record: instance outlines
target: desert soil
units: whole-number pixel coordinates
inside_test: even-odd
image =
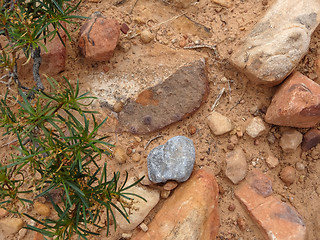
[[[131,51],[132,46],[140,46],[147,51],[152,51],[155,44],[161,44],[175,50],[200,52],[206,56],[207,61],[210,86],[210,93],[205,103],[193,115],[162,130],[146,135],[135,136],[125,132],[118,131],[117,124],[117,115],[105,106],[101,106],[102,100],[95,102],[92,107],[100,112],[99,116],[100,120],[108,116],[109,120],[101,130],[100,135],[110,135],[110,142],[125,148],[131,148],[140,153],[142,157],[139,162],[135,162],[129,156],[126,163],[121,165],[109,159],[110,171],[128,171],[130,176],[138,176],[140,172],[146,171],[146,157],[152,148],[164,143],[169,139],[178,135],[184,135],[193,140],[196,151],[195,169],[203,168],[215,175],[219,185],[223,190],[219,197],[220,219],[220,228],[217,239],[242,239],[259,240],[263,238],[259,230],[234,195],[234,190],[236,186],[229,181],[224,174],[225,158],[231,135],[213,136],[206,123],[206,118],[211,111],[211,107],[223,87],[226,89],[215,110],[230,118],[235,123],[237,131],[244,133],[247,122],[254,114],[263,117],[265,108],[269,106],[271,99],[276,89],[253,85],[246,77],[238,72],[227,61],[235,48],[237,42],[247,34],[271,5],[273,1],[257,0],[235,0],[231,7],[222,7],[209,0],[197,0],[187,8],[174,7],[171,1],[159,0],[129,0],[120,2],[115,0],[84,0],[77,14],[85,16],[89,16],[99,10],[105,17],[118,19],[119,23],[126,23],[130,29],[129,35],[121,34],[120,43],[110,61],[101,63],[92,63],[81,56],[77,44],[79,29],[76,25],[68,26],[72,32],[72,42],[67,44],[67,61],[66,70],[54,78],[65,76],[73,82],[79,79],[81,91],[92,91],[91,75],[103,72],[107,65],[115,74],[125,68],[128,72],[138,73],[139,69],[136,64],[129,64],[139,61]],[[278,137],[287,128],[269,125],[269,132],[275,135],[276,140],[274,144],[269,143],[265,135],[255,140],[244,134],[237,145],[244,149],[248,157],[249,169],[257,168],[269,175],[273,181],[273,191],[281,200],[289,203],[297,209],[307,225],[308,239],[313,240],[320,239],[320,203],[319,199],[320,193],[320,175],[319,146],[305,153],[301,153],[300,147],[295,153],[286,154],[280,149]],[[320,27],[313,35],[309,51],[296,69],[320,84],[320,80],[315,71],[315,61],[320,53]],[[195,22],[210,29],[211,35],[187,27],[178,32],[167,21],[184,13]],[[279,177],[279,172],[285,166],[295,166],[296,163],[301,163],[305,166],[304,170],[298,171],[296,182],[287,188]],[[182,49],[179,42],[187,36],[187,46],[193,46],[197,40],[202,44],[216,46],[216,51],[208,48],[203,48],[188,50]],[[140,31],[152,28],[156,37],[151,43],[145,44],[141,42],[139,35]],[[264,161],[269,155],[273,155],[279,159],[280,163],[276,168],[270,169]],[[113,240],[121,238],[122,230],[116,232],[107,237],[103,235],[98,238],[93,237],[90,239],[108,239]],[[161,205],[162,199],[157,207],[150,213],[144,223],[149,223]],[[241,230],[236,222],[239,217],[245,219],[245,229]],[[191,135],[187,128],[190,124],[197,128],[196,134]],[[143,149],[147,142],[158,135],[163,136],[151,142],[147,149]],[[2,147],[1,152],[2,157],[8,154],[9,147]],[[236,206],[234,211],[227,210],[230,205]],[[32,239],[32,234],[28,233],[24,239]],[[228,78],[231,82],[220,81],[224,77]],[[308,129],[298,129],[301,133],[305,133]],[[124,59],[129,59],[125,65],[121,64]],[[79,20],[80,26],[86,20]],[[122,46],[129,44],[128,50]],[[11,239],[19,239],[15,236]]]

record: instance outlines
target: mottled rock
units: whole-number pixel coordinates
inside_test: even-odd
[[[34,208],[35,212],[45,217],[48,217],[50,215],[51,211],[50,207],[47,205],[39,202],[35,202],[34,204]]]
[[[114,158],[117,162],[121,164],[126,162],[127,158],[126,150],[122,147],[120,146],[118,146],[114,149],[113,154]]]
[[[315,128],[314,129],[310,129],[307,133],[303,135],[303,139],[302,142],[301,147],[303,151],[307,151],[313,147],[314,147],[320,143],[320,130],[319,130]]]
[[[306,128],[315,126],[316,124],[320,122],[320,85],[298,72],[294,72],[279,88],[276,93],[273,97],[270,105],[267,110],[265,121],[272,124],[283,126],[288,126],[302,128]]]
[[[215,239],[218,232],[219,226],[218,194],[219,189],[214,176],[203,170],[199,170],[194,172],[188,181],[180,185],[168,199],[164,203],[162,207],[148,226],[149,228],[148,233],[140,232],[130,240],[155,240],[172,239],[179,240],[183,239],[194,240],[204,240]]]
[[[296,178],[296,172],[295,168],[294,168],[290,166],[287,166],[283,168],[280,173],[280,177],[281,179],[286,185],[290,185],[294,183]]]
[[[145,218],[155,205],[159,202],[160,196],[160,192],[157,190],[145,189],[137,185],[127,190],[128,193],[132,193],[141,196],[147,200],[147,202],[135,196],[129,195],[134,200],[128,202],[128,207],[126,207],[126,210],[129,215],[128,217],[129,223],[126,220],[118,211],[114,209],[115,214],[117,221],[118,226],[122,229],[126,231],[130,231],[136,228]],[[128,186],[135,181],[131,178],[126,185]],[[124,203],[128,200],[123,199]],[[121,208],[120,204],[117,205]],[[131,205],[132,202],[132,207]]]
[[[302,218],[293,207],[286,203],[282,202],[275,197],[270,190],[267,191],[268,194],[263,194],[266,192],[265,189],[272,189],[272,183],[270,179],[260,171],[256,170],[254,174],[249,173],[248,176],[252,177],[251,181],[243,181],[235,191],[235,195],[246,208],[252,218],[262,231],[265,239],[276,240],[286,240],[290,239],[295,240],[306,240],[306,227]]]
[[[280,140],[280,145],[283,151],[286,152],[292,152],[296,150],[302,141],[303,135],[298,131],[294,129],[290,129],[283,132],[283,133]]]
[[[175,180],[179,182],[186,181],[190,176],[192,172],[195,160],[195,149],[192,140],[186,137],[182,136],[177,136],[168,140],[166,144],[157,147],[151,150],[147,158],[148,170],[148,176],[151,181],[156,183],[165,182],[169,180]]]
[[[108,19],[104,17],[100,14],[94,14],[91,19],[87,20],[81,28],[80,31],[79,46],[83,55],[88,59],[95,61],[105,61],[110,60],[114,53],[116,47],[119,41],[120,33],[120,24],[114,19]]]
[[[293,70],[307,52],[309,48],[311,35],[318,25],[320,21],[318,17],[320,10],[320,2],[317,0],[276,0],[268,10],[264,17],[260,20],[246,38],[241,41],[236,51],[231,58],[231,62],[241,71],[246,74],[248,78],[256,83],[271,86],[281,83]]]
[[[189,116],[201,106],[208,94],[208,82],[206,70],[206,65],[204,60],[200,60],[182,67],[160,84],[145,90],[141,92],[135,100],[130,99],[119,114],[119,121],[122,126],[130,132],[134,134],[145,134],[159,130],[171,124],[181,120]]]
[[[214,135],[221,135],[231,131],[234,127],[234,125],[230,119],[223,115],[215,111],[216,112],[212,112],[207,118],[207,123],[211,131]]]
[[[279,165],[279,159],[273,156],[268,156],[266,160],[266,162],[269,167],[270,168],[274,168]]]
[[[238,184],[240,181],[244,179],[247,173],[247,163],[245,154],[241,148],[238,148],[226,154],[226,167],[225,174],[234,184]]]
[[[266,127],[263,121],[260,117],[255,117],[251,119],[246,129],[246,132],[250,137],[255,138],[262,135],[265,132],[266,128]]]
[[[24,223],[24,221],[22,219],[18,218],[2,218],[4,219],[0,219],[0,229],[4,231],[5,234],[12,234],[16,233],[23,227]]]

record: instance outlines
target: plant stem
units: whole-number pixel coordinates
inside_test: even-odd
[[[39,46],[32,51],[32,57],[34,61],[33,68],[33,73],[34,79],[36,83],[36,90],[44,90],[44,87],[41,81],[40,74],[39,75],[39,70],[41,63],[41,49]]]

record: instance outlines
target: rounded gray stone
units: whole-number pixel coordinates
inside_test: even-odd
[[[186,137],[182,136],[177,136],[170,139],[163,145],[158,146],[151,150],[147,158],[148,172],[149,179],[154,183],[158,183],[165,182],[169,180],[174,180],[179,182],[183,182],[187,180],[190,176],[192,172],[195,160],[195,149],[192,140]]]

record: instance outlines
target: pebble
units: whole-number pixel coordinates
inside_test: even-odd
[[[303,171],[305,169],[305,165],[301,162],[297,162],[296,165],[296,169],[299,171]]]
[[[126,23],[122,23],[124,24],[121,24],[120,30],[125,34],[127,34],[127,33],[129,30],[129,28],[127,24]]]
[[[47,205],[36,201],[34,204],[34,208],[35,212],[39,214],[40,215],[47,217],[51,214],[51,210],[49,206]]]
[[[178,183],[174,181],[167,181],[165,185],[163,187],[164,190],[166,190],[170,191],[174,189],[178,186]]]
[[[2,208],[0,208],[0,218],[6,217],[9,213],[8,211]]]
[[[278,166],[279,164],[279,159],[273,156],[268,156],[268,159],[267,157],[266,162],[269,168],[274,168]]]
[[[123,233],[121,236],[122,238],[127,239],[131,239],[132,235],[132,233]]]
[[[120,110],[122,110],[124,105],[123,102],[119,101],[115,103],[113,107],[114,112],[118,113],[122,111]]]
[[[276,139],[273,133],[269,132],[267,136],[267,139],[270,144],[274,144]]]
[[[151,42],[154,38],[154,36],[149,30],[145,30],[143,31],[142,31],[140,35],[142,42],[146,44]]]
[[[295,181],[296,175],[296,171],[293,167],[289,166],[287,166],[283,168],[280,173],[280,177],[283,182],[287,185],[290,185],[294,183]]]
[[[255,138],[262,135],[265,131],[266,129],[265,125],[263,121],[260,117],[255,117],[251,119],[246,129],[246,132],[250,137]]]
[[[226,154],[226,167],[225,174],[234,184],[238,184],[240,181],[244,179],[247,173],[247,162],[245,154],[241,148],[238,148]]]
[[[162,199],[167,199],[169,196],[171,192],[172,191],[166,190],[162,190],[160,194],[160,195]]]
[[[283,132],[283,133],[280,140],[280,145],[283,151],[286,152],[291,152],[295,151],[302,141],[303,136],[302,135],[300,132],[294,129],[290,129]]]
[[[190,124],[190,125],[187,126],[187,129],[190,135],[194,135],[196,133],[197,129],[195,126]]]
[[[190,176],[192,172],[195,160],[195,149],[192,140],[184,136],[175,136],[167,141],[164,145],[161,145],[151,150],[147,158],[148,174],[150,180],[156,183],[165,182],[169,180],[175,180],[179,182],[183,182],[187,180]]]
[[[236,208],[235,204],[231,203],[228,208],[228,210],[233,212]]]
[[[181,48],[184,48],[187,44],[187,42],[185,38],[183,38],[178,42],[180,43],[178,43]]]
[[[143,223],[139,225],[140,229],[145,232],[149,231],[148,230],[148,226],[144,223]]]
[[[301,147],[303,151],[307,151],[314,147],[320,143],[320,130],[319,130],[315,128],[314,129],[310,129],[305,135],[304,133],[303,140],[301,146]]]
[[[214,135],[222,135],[234,129],[234,125],[230,119],[223,115],[217,112],[212,112],[207,118],[207,123],[211,131]]]
[[[113,154],[114,158],[118,163],[122,164],[126,162],[127,158],[126,150],[121,147],[122,146],[117,146],[114,150]]]
[[[1,229],[7,234],[12,234],[16,233],[23,227],[24,223],[24,221],[20,218],[2,218],[4,219],[0,219],[0,229]]]
[[[132,160],[136,162],[140,161],[141,157],[140,153],[134,153],[132,156]]]
[[[237,224],[240,230],[243,231],[245,230],[246,226],[246,222],[244,218],[240,217],[237,219]]]

